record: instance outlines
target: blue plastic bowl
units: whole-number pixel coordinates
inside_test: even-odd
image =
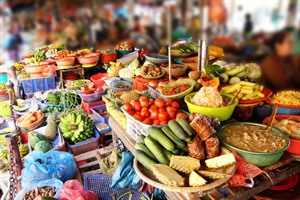
[[[288,114],[295,115],[300,114],[300,108],[292,108],[278,107],[277,115],[278,114]],[[274,106],[272,105],[270,105],[271,113],[274,109]]]

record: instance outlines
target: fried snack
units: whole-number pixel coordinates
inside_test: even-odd
[[[191,141],[187,144],[188,148],[188,155],[191,157],[195,158],[199,160],[204,160],[205,158],[205,151],[202,141],[197,137]]]
[[[288,91],[283,91],[279,92],[272,97],[271,100],[272,103],[280,104],[285,105],[296,106],[300,106],[300,92],[298,91],[286,90]]]
[[[189,125],[195,130],[197,134],[200,138],[200,139],[204,141],[213,135],[215,132],[214,128],[210,125],[210,118],[204,115],[203,115],[196,117]]]
[[[206,155],[207,159],[213,158],[217,156],[219,156],[219,140],[217,136],[215,135],[212,136],[206,140],[205,139],[205,143]]]

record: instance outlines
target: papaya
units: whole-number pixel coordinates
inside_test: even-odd
[[[41,141],[36,144],[34,149],[36,150],[43,151],[44,153],[50,150],[51,150],[52,147],[51,146],[49,142],[47,141]]]
[[[30,145],[32,148],[35,148],[35,146],[38,142],[43,141],[47,141],[47,138],[44,136],[37,133],[33,131],[29,131],[31,132],[28,132],[28,136]]]

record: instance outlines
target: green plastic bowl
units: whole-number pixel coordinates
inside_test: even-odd
[[[0,103],[0,108],[1,112],[0,115],[4,117],[10,117],[12,113],[11,112],[10,108],[9,107],[9,100],[1,102]]]
[[[223,145],[228,149],[232,151],[233,150],[237,151],[239,155],[240,155],[244,158],[246,162],[250,163],[259,167],[265,167],[273,164],[277,162],[282,156],[285,150],[287,150],[290,144],[290,141],[288,137],[280,131],[278,129],[272,128],[272,131],[280,136],[285,139],[286,145],[283,149],[273,152],[253,152],[244,150],[233,146],[229,144],[222,140],[221,136],[222,132],[223,129],[229,126],[244,124],[247,125],[253,125],[262,127],[266,129],[266,125],[256,123],[248,122],[237,122],[235,123],[227,124],[221,127],[220,131],[218,133],[219,138]]]
[[[161,91],[161,94],[166,98],[173,99],[177,99],[185,97],[187,95],[192,92],[194,87],[196,83],[193,79],[187,79],[181,78],[183,79],[179,79],[176,81],[168,83]],[[186,84],[186,83],[190,85],[190,87],[186,90],[178,94],[172,95],[163,95],[164,91],[173,89],[171,88],[175,86],[178,84]]]
[[[236,98],[234,102],[229,106],[220,107],[218,108],[214,108],[204,107],[196,105],[191,102],[191,98],[198,92],[194,92],[184,97],[186,98],[184,99],[187,105],[188,109],[190,113],[197,113],[204,114],[208,116],[217,118],[221,121],[224,121],[230,118],[235,108],[238,103],[238,99]],[[231,100],[234,96],[229,94],[221,93],[221,95],[230,98]]]

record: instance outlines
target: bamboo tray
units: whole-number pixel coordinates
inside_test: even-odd
[[[134,167],[136,172],[141,179],[147,183],[157,188],[161,189],[165,191],[178,192],[186,192],[190,193],[195,192],[204,192],[210,190],[211,190],[224,184],[231,178],[234,173],[236,168],[235,164],[227,167],[216,169],[213,171],[223,173],[230,175],[229,177],[218,179],[211,182],[203,186],[199,187],[180,187],[168,186],[163,184],[158,181],[152,173],[152,172],[143,167],[137,160],[138,159],[134,159]],[[225,148],[221,148],[221,155],[230,153],[230,151]],[[211,172],[214,169],[210,169]],[[188,178],[188,175],[187,177],[184,178]]]

